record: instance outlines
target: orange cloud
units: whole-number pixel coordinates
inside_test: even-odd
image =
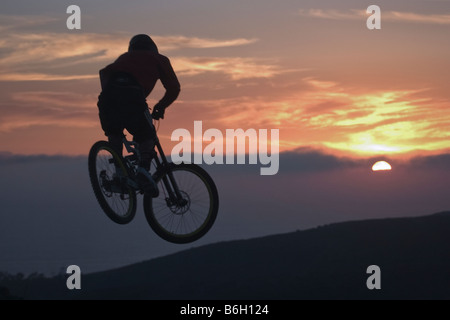
[[[182,57],[173,57],[173,62],[175,70],[180,74],[185,75],[196,75],[207,72],[216,72],[223,73],[229,76],[234,80],[254,78],[267,78],[272,77],[278,74],[286,72],[286,70],[282,70],[279,66],[272,64],[260,59],[235,57],[223,57],[219,58],[215,57],[196,57],[192,58]]]
[[[291,91],[289,95],[274,97],[269,95],[257,96],[245,96],[238,98],[222,99],[194,102],[199,107],[208,110],[208,118],[215,119],[214,125],[226,128],[238,127],[251,128],[280,128],[281,148],[285,150],[299,146],[311,146],[319,148],[329,148],[353,154],[367,155],[380,154],[404,154],[420,150],[431,152],[448,149],[450,118],[444,102],[436,101],[431,98],[428,90],[364,91],[343,87],[338,83],[307,77],[302,80],[306,87],[300,92]]]
[[[382,7],[382,19],[384,20],[400,22],[420,23],[444,25],[450,25],[450,14],[423,14],[408,12],[388,11],[384,11]],[[367,14],[365,10],[352,9],[348,10],[322,9],[308,9],[310,10],[301,9],[298,14],[301,16],[324,19],[339,20],[359,20],[367,18]]]
[[[11,93],[10,101],[1,103],[2,117],[0,121],[0,132],[9,132],[17,129],[34,126],[49,126],[85,128],[98,126],[98,120],[96,107],[95,103],[96,99],[96,94],[89,95],[71,92],[24,91],[26,92]]]
[[[0,74],[0,81],[10,82],[31,81],[62,81],[79,80],[94,79],[98,78],[98,75],[57,75],[53,74],[33,73],[7,73],[5,74]]]
[[[28,28],[32,27],[34,28],[38,26],[46,25],[53,22],[59,21],[61,19],[47,16],[27,15],[12,15],[0,14],[0,32],[22,28]]]
[[[97,70],[106,64],[112,62],[121,54],[126,51],[130,35],[120,34],[92,34],[86,33],[73,35],[53,33],[4,33],[0,31],[0,49],[5,49],[7,53],[0,57],[0,81],[43,81],[89,79],[97,77]],[[180,73],[187,75],[196,75],[207,71],[212,72],[220,72],[228,74],[234,79],[249,77],[271,76],[276,73],[274,66],[261,63],[249,58],[195,58],[179,57],[173,59]],[[246,39],[242,38],[225,40],[206,39],[197,37],[171,36],[164,37],[154,36],[155,40],[162,51],[168,51],[186,48],[194,48],[201,49],[248,45],[257,41],[256,39]],[[78,70],[80,66],[93,65],[97,65],[87,74],[79,74],[79,71],[68,74],[67,68]]]
[[[259,40],[255,38],[251,39],[240,38],[236,39],[224,40],[212,39],[195,37],[177,36],[153,36],[154,41],[160,46],[162,50],[166,50],[169,51],[186,48],[195,48],[199,49],[216,48],[230,47],[247,45],[252,44]]]
[[[394,21],[409,22],[418,23],[435,24],[446,25],[450,25],[450,14],[420,14],[408,12],[402,12],[393,11],[383,14],[383,19]]]

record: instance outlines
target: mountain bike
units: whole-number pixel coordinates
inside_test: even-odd
[[[155,148],[151,172],[153,171],[152,177],[158,185],[159,191],[159,196],[155,198],[145,194],[136,181],[136,174],[140,158],[137,142],[129,141],[124,134],[123,143],[128,154],[123,156],[114,151],[110,143],[106,141],[100,141],[94,144],[90,150],[88,163],[90,180],[96,197],[101,207],[108,217],[116,223],[123,225],[130,223],[135,217],[137,209],[137,196],[144,193],[144,211],[147,222],[156,234],[165,240],[173,243],[182,244],[193,242],[204,236],[212,227],[217,217],[219,205],[219,198],[217,189],[213,180],[205,170],[194,164],[175,164],[168,161],[157,136],[155,140]],[[149,112],[146,116],[149,122],[153,125]]]

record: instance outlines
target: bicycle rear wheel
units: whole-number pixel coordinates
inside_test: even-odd
[[[129,176],[129,172],[122,159],[112,148],[108,142],[104,141],[99,141],[90,150],[88,163],[90,179],[96,197],[102,209],[110,219],[118,224],[127,224],[131,222],[136,215],[137,201],[136,192],[131,187],[127,185],[127,180]],[[120,171],[116,172],[116,167]]]
[[[182,244],[194,242],[204,236],[212,227],[216,219],[219,206],[219,199],[217,189],[214,182],[207,172],[197,165],[191,164],[184,164],[178,165],[170,164],[169,172],[171,172],[178,187],[182,198],[181,202],[174,201],[170,199],[168,191],[164,181],[164,177],[170,180],[168,174],[157,180],[160,192],[159,198],[144,197],[144,209],[145,215],[150,226],[160,237],[167,241],[178,244]]]

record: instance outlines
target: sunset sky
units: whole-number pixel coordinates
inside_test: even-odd
[[[164,144],[169,147],[168,137],[175,128],[193,129],[193,120],[202,120],[205,128],[231,129],[252,128],[280,129],[281,151],[310,147],[332,154],[364,157],[376,155],[395,156],[444,153],[450,148],[448,127],[450,123],[448,76],[450,69],[450,1],[376,1],[382,11],[382,30],[369,31],[366,26],[368,4],[360,1],[284,1],[260,0],[231,1],[207,0],[151,1],[76,1],[82,12],[82,30],[68,30],[66,26],[68,1],[5,1],[1,3],[0,26],[0,150],[17,154],[54,154],[85,155],[92,143],[103,137],[98,121],[96,103],[99,92],[98,70],[110,63],[126,50],[130,37],[137,33],[148,33],[155,39],[162,53],[170,57],[182,85],[182,95],[168,112],[160,132]],[[163,92],[160,85],[148,100],[151,106],[161,97]]]
[[[450,40],[450,0],[375,0],[368,2],[357,0],[90,0],[62,1],[1,0],[0,5],[0,195],[0,270],[55,273],[63,265],[79,264],[83,271],[97,271],[141,261],[192,247],[171,245],[158,238],[147,226],[140,204],[137,221],[125,227],[112,224],[102,212],[92,192],[87,171],[87,157],[90,147],[104,136],[99,123],[96,102],[101,89],[97,72],[127,50],[130,38],[137,33],[146,33],[152,36],[163,54],[170,58],[181,83],[182,91],[178,101],[171,106],[160,126],[159,135],[167,154],[175,144],[169,138],[175,129],[183,128],[193,131],[195,121],[203,121],[203,129],[280,129],[280,173],[275,176],[259,176],[259,166],[206,166],[217,185],[220,196],[219,216],[211,232],[195,245],[288,232],[341,221],[425,215],[450,209]],[[368,30],[366,8],[374,4],[381,6],[382,30]],[[81,7],[81,30],[67,30],[67,7],[73,3]],[[372,166],[380,159],[392,164],[393,171],[373,173]],[[147,102],[152,106],[164,95],[159,83]]]

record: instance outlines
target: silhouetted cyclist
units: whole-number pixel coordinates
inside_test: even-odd
[[[148,109],[146,98],[153,90],[157,81],[161,81],[166,90],[164,97],[154,106],[152,116],[154,120],[164,119],[165,109],[171,105],[177,98],[180,92],[180,84],[168,58],[160,54],[155,43],[148,35],[141,34],[133,37],[130,42],[128,52],[120,56],[116,61],[100,71],[100,76],[102,88],[98,103],[100,121],[103,129],[114,149],[118,154],[122,155],[123,144],[122,142],[124,128],[134,136],[134,141],[138,142],[142,160],[138,172],[137,179],[144,191],[156,197],[159,189],[149,173],[154,147],[155,130],[146,118],[145,113]]]

